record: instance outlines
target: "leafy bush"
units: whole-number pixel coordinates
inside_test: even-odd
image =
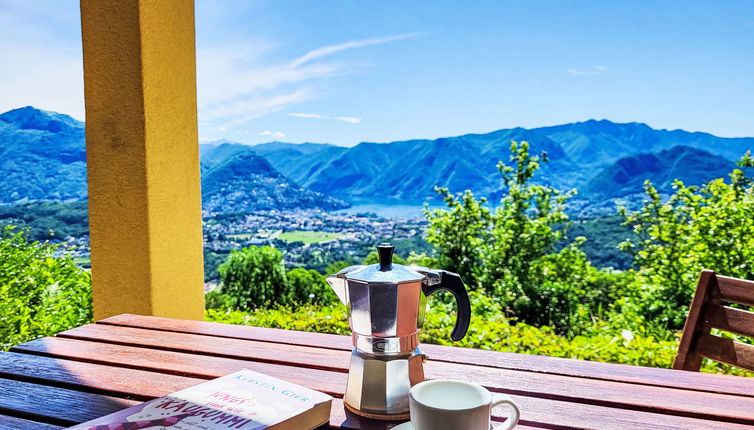
[[[241,250],[232,251],[225,262],[218,267],[221,285],[219,290],[210,291],[205,297],[206,309],[234,309],[247,310],[278,305],[287,306],[309,303],[330,304],[337,302],[337,297],[326,282],[324,277],[315,270],[296,268],[286,272],[283,263],[282,253],[275,248],[251,246]]]
[[[470,288],[484,290],[501,303],[506,315],[537,326],[553,326],[558,333],[572,335],[580,333],[598,315],[604,313],[614,299],[613,286],[604,279],[618,280],[616,276],[593,268],[582,248],[585,239],[579,238],[572,242],[565,241],[565,228],[569,219],[565,211],[565,204],[574,192],[563,193],[549,186],[539,185],[532,182],[541,163],[547,161],[546,154],[531,156],[527,142],[511,143],[510,165],[499,163],[498,167],[502,176],[503,198],[495,211],[488,209],[484,198],[476,199],[469,190],[455,196],[442,187],[437,190],[443,197],[449,209],[424,210],[428,221],[428,241],[436,248],[440,267],[459,273]]]
[[[627,225],[632,227],[637,238],[622,243],[620,247],[634,255],[634,265],[638,267],[636,295],[627,297],[627,304],[632,305],[649,321],[669,329],[682,329],[700,271],[711,268],[720,274],[754,280],[754,199],[754,181],[737,168],[730,175],[730,182],[726,183],[723,179],[716,179],[700,187],[688,186],[679,181],[674,182],[675,193],[665,200],[648,180],[645,184],[646,199],[642,208],[633,212],[622,208],[621,213]],[[754,166],[754,160],[748,153],[739,164],[744,167]]]
[[[86,202],[38,201],[10,206],[0,206],[0,226],[11,225],[21,228],[27,229],[29,239],[38,241],[47,240],[63,240],[67,237],[79,237],[88,234],[88,211]]]
[[[286,281],[286,275],[281,252],[275,248],[250,246],[244,249],[232,251],[225,262],[218,269],[221,285],[221,292],[227,296],[229,302],[233,308],[244,310],[250,310],[255,308],[274,304],[287,305],[292,302],[293,295]]]
[[[302,268],[296,268],[287,272],[287,281],[289,289],[293,291],[293,297],[296,303],[334,304],[339,300],[323,276],[315,270],[306,270]]]
[[[9,226],[0,230],[0,349],[7,349],[13,345],[37,338],[50,335],[92,321],[91,282],[89,273],[77,267],[72,258],[65,256],[55,257],[56,246],[46,243],[28,242],[25,233]]]

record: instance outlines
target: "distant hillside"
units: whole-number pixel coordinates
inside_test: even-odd
[[[579,165],[592,167],[603,166],[614,162],[621,158],[642,153],[657,152],[680,145],[704,150],[731,160],[737,160],[749,149],[754,149],[754,138],[722,138],[706,133],[677,130],[658,130],[641,123],[615,123],[605,120],[588,120],[590,121],[532,129],[536,134],[543,135],[561,144],[564,149]]]
[[[587,184],[583,189],[584,193],[598,199],[605,198],[623,197],[642,193],[644,180],[649,179],[660,192],[672,193],[672,184],[675,179],[680,179],[688,185],[698,185],[717,178],[725,178],[736,166],[734,162],[708,152],[686,146],[676,146],[668,150],[664,150],[657,153],[644,153],[622,158],[597,173]]]
[[[507,159],[511,140],[530,140],[534,151],[547,151],[555,168],[543,171],[544,180],[554,183],[575,183],[573,175],[579,175],[573,164],[560,145],[545,137],[535,135],[529,130],[519,128],[495,132],[484,135],[468,135],[430,140],[416,140],[395,142],[384,144],[365,142],[351,148],[326,148],[321,151],[308,154],[296,151],[295,147],[286,148],[284,155],[277,151],[263,152],[275,167],[294,180],[311,189],[340,197],[389,198],[418,201],[435,198],[434,186],[445,186],[455,190],[471,189],[481,195],[492,195],[499,191],[500,180],[496,165],[500,159]]]
[[[0,180],[0,204],[19,204],[46,200],[69,201],[85,201],[87,197],[85,138],[84,123],[65,115],[41,110],[31,107],[12,110],[0,115]],[[201,145],[201,151],[207,160],[203,164],[202,187],[205,208],[214,211],[232,211],[307,208],[337,209],[349,206],[345,202],[302,188],[275,170],[267,160],[253,153],[240,155],[236,149],[227,149],[228,144]],[[40,203],[44,209],[52,203]],[[251,152],[248,146],[242,147]]]
[[[258,155],[250,149],[242,149],[229,154],[221,160],[204,164],[202,175],[202,197],[204,209],[215,212],[247,212],[260,210],[311,209],[309,208],[338,209],[348,207],[348,203],[303,188],[295,184],[279,172],[264,158]],[[207,154],[209,159],[215,151],[225,152],[222,145]]]
[[[694,186],[714,177],[724,177],[738,158],[748,149],[754,149],[754,138],[721,138],[705,133],[692,133],[681,130],[656,130],[644,124],[589,120],[583,122],[531,129],[516,128],[430,140],[414,140],[385,143],[363,142],[350,148],[314,143],[297,144],[274,142],[252,146],[226,141],[200,144],[205,204],[217,209],[227,202],[231,207],[268,207],[272,203],[295,208],[297,198],[302,208],[315,203],[327,207],[340,207],[343,203],[327,196],[347,201],[354,199],[393,199],[417,203],[437,197],[434,186],[448,187],[453,193],[469,189],[479,195],[498,198],[501,192],[500,175],[496,167],[499,160],[508,161],[510,140],[529,141],[533,153],[547,151],[550,162],[542,167],[539,181],[562,189],[579,188],[578,208],[597,208],[610,204],[610,198],[640,195],[642,181],[648,178],[666,187],[674,177]],[[77,201],[86,199],[84,126],[68,116],[27,107],[0,114],[0,174],[5,180],[0,183],[0,204],[48,199]],[[265,157],[275,172],[269,172],[258,157]],[[250,163],[244,171],[242,163]]]
[[[80,201],[86,199],[87,188],[86,181],[84,131],[84,124],[66,115],[40,110],[30,107],[24,107],[0,114],[0,203],[22,202],[49,199],[67,201]]]
[[[385,198],[420,201],[437,197],[433,190],[434,186],[447,187],[456,193],[469,188],[477,194],[497,198],[500,194],[501,180],[495,164],[500,160],[508,161],[510,140],[529,141],[532,152],[547,151],[550,162],[543,166],[539,180],[562,189],[579,188],[579,199],[600,205],[605,195],[600,188],[606,185],[604,178],[622,158],[654,153],[653,157],[641,157],[632,163],[653,163],[644,171],[628,169],[623,175],[639,174],[638,179],[627,181],[621,195],[641,193],[641,184],[645,178],[669,181],[658,172],[652,173],[651,169],[667,169],[667,175],[697,185],[714,177],[725,177],[735,161],[748,149],[754,148],[754,138],[722,138],[704,133],[691,133],[680,130],[656,130],[639,123],[616,124],[606,120],[590,121],[529,130],[521,128],[506,129],[484,134],[475,134],[431,140],[414,140],[381,144],[363,143],[351,148],[338,148],[323,144],[319,152],[310,147],[305,152],[297,150],[296,145],[278,146],[263,153],[278,170],[310,189],[347,199],[352,197]],[[708,164],[715,168],[703,174],[683,167],[687,161],[692,166],[704,165],[704,153],[693,153],[692,148],[714,156]],[[667,151],[676,146],[683,146],[689,149],[685,155]]]

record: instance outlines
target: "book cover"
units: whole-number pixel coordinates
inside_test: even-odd
[[[262,429],[287,430],[313,429],[329,421],[332,398],[326,394],[246,369],[237,372],[90,421],[70,428],[77,430],[227,430],[235,429],[250,430]]]

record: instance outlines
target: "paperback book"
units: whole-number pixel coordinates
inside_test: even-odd
[[[70,428],[77,430],[254,430],[260,429],[289,430],[313,429],[329,422],[332,397],[328,395],[250,370],[244,370],[164,396]]]

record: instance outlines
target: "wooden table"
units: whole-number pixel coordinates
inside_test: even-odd
[[[364,419],[344,411],[342,400],[350,354],[350,338],[340,336],[131,315],[121,315],[61,333],[57,336],[32,341],[0,354],[0,429],[55,429],[76,424],[243,368],[248,368],[331,394],[335,397],[330,423],[333,428],[362,429],[388,429],[392,424]],[[754,427],[754,378],[748,378],[600,363],[431,345],[422,345],[423,350],[431,357],[425,367],[428,378],[446,378],[476,381],[492,390],[510,394],[521,407],[520,429],[544,428],[647,429],[733,429]]]

